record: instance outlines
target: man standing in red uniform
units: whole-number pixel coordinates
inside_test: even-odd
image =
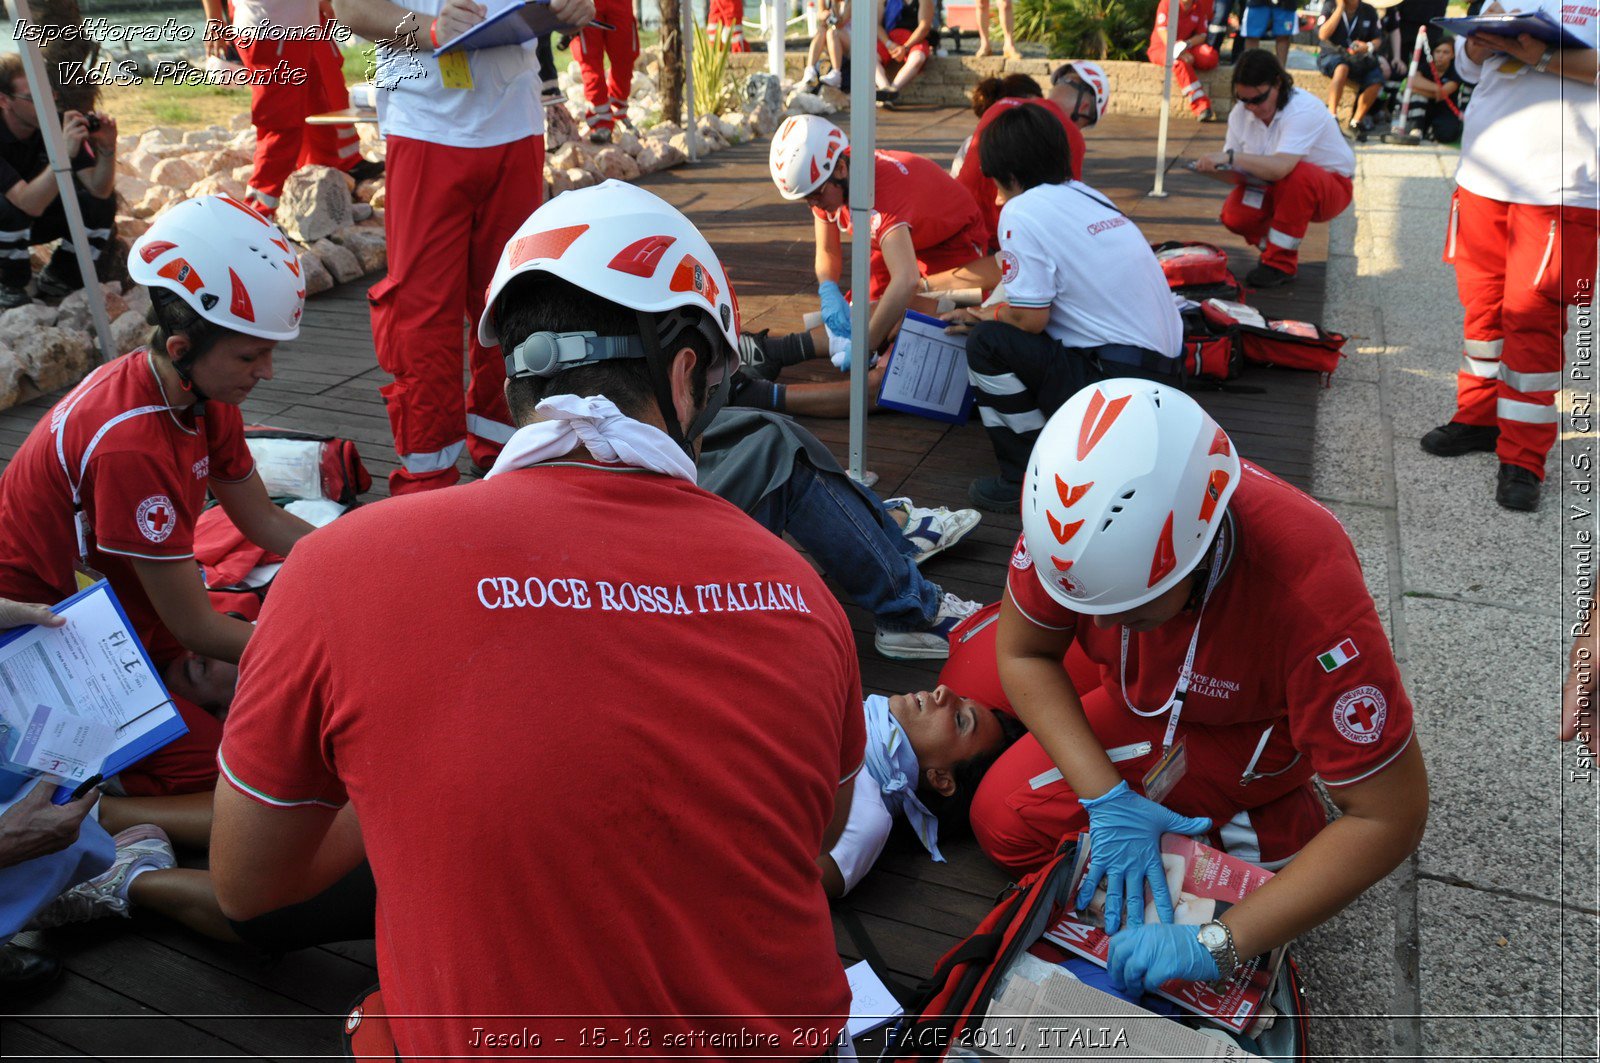
[[[1193,114],[1202,122],[1213,122],[1217,119],[1204,83],[1199,80],[1197,73],[1215,69],[1220,61],[1216,49],[1206,42],[1213,5],[1212,0],[1179,0],[1179,12],[1175,29],[1178,40],[1173,69],[1174,78],[1187,101]],[[1166,63],[1170,0],[1160,0],[1147,52],[1148,61],[1158,65]]]
[[[210,863],[224,912],[246,918],[313,896],[368,857],[377,886],[378,968],[398,1052],[407,1059],[461,1056],[525,1025],[486,1016],[537,1015],[535,1052],[585,1054],[595,1026],[630,1027],[603,1052],[653,1057],[828,1056],[850,1005],[817,863],[844,825],[866,742],[854,635],[824,582],[799,555],[736,508],[695,485],[694,442],[724,399],[737,361],[738,323],[731,284],[709,244],[679,212],[639,187],[611,181],[561,195],[528,219],[504,250],[477,331],[506,354],[508,400],[521,426],[484,482],[360,509],[308,539],[275,581],[227,723]],[[794,661],[806,662],[805,694],[793,697]]]
[[[587,26],[573,41],[573,53],[580,67],[584,94],[589,105],[585,121],[589,128],[591,142],[610,143],[616,121],[626,121],[634,64],[639,54],[637,24],[631,0],[595,0],[595,19],[615,28],[604,29],[596,25]],[[610,60],[609,72],[605,63]]]
[[[1544,11],[1590,48],[1551,48],[1525,35],[1517,40],[1475,33],[1457,55],[1456,66],[1464,80],[1477,83],[1466,117],[1445,255],[1455,266],[1464,316],[1462,365],[1457,375],[1457,408],[1449,422],[1425,434],[1420,445],[1430,454],[1447,458],[1476,451],[1495,451],[1499,462],[1495,499],[1503,508],[1525,511],[1536,509],[1547,455],[1556,439],[1559,411],[1553,400],[1561,386],[1567,305],[1593,302],[1600,192],[1596,180],[1595,145],[1600,137],[1600,105],[1595,96],[1597,15],[1594,3],[1540,0],[1526,9]]]

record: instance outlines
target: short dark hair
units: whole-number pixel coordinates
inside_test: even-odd
[[[6,53],[0,55],[0,91],[10,97],[15,94],[17,80],[26,81],[26,74],[20,53]]]
[[[500,293],[493,307],[493,318],[503,354],[534,333],[591,331],[601,336],[640,336],[640,314],[548,273],[533,270],[513,278]],[[511,415],[518,426],[532,422],[537,403],[552,395],[605,396],[623,413],[634,417],[656,407],[656,392],[647,359],[629,358],[582,365],[548,377],[523,377],[510,380],[506,392]],[[692,379],[696,401],[704,401],[710,346],[695,329],[686,329],[674,345],[692,347],[697,357]]]
[[[1070,145],[1065,132],[1057,118],[1043,107],[1023,105],[1008,108],[994,117],[979,143],[979,162],[983,175],[999,184],[1026,190],[1042,184],[1061,184],[1070,179],[1072,161]]]
[[[968,759],[952,766],[951,772],[955,785],[954,791],[948,796],[939,793],[922,783],[917,796],[939,821],[942,831],[959,832],[970,829],[970,810],[976,790],[987,772],[1005,751],[1027,732],[1019,719],[997,709],[991,709],[1002,728],[1002,742],[998,749]]]
[[[1014,73],[1001,78],[992,76],[983,79],[974,88],[971,96],[974,114],[981,118],[996,101],[1008,98],[1042,98],[1043,90],[1035,79],[1026,74]]]
[[[164,353],[171,337],[182,335],[189,341],[189,350],[179,362],[180,369],[185,369],[206,354],[220,339],[236,332],[203,317],[183,298],[163,287],[150,287],[151,307],[146,316],[147,322],[154,327],[149,341],[151,346]]]
[[[1236,97],[1238,86],[1269,86],[1275,83],[1279,88],[1278,109],[1283,110],[1294,88],[1293,78],[1280,65],[1273,51],[1257,48],[1245,51],[1235,65],[1232,78],[1232,85]]]

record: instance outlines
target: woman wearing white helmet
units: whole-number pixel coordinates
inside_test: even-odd
[[[271,379],[276,343],[297,337],[305,294],[298,258],[282,232],[243,203],[223,195],[179,202],[156,220],[130,251],[130,275],[150,289],[155,341],[95,370],[39,422],[0,479],[0,596],[41,603],[58,603],[101,572],[111,583],[143,644],[159,668],[188,651],[237,663],[253,628],[213,610],[195,570],[192,533],[209,489],[246,537],[275,554],[285,554],[311,526],[271,504],[244,442],[239,406],[259,381]],[[219,722],[197,709],[185,715],[191,734],[143,763],[187,757],[195,763],[150,771],[156,790],[210,790]]]
[[[1080,905],[1106,880],[1108,931],[1130,926],[1112,939],[1110,971],[1125,987],[1149,990],[1169,979],[1211,980],[1331,917],[1416,849],[1426,820],[1429,794],[1422,756],[1412,732],[1412,709],[1352,545],[1333,515],[1295,488],[1238,458],[1227,434],[1185,394],[1151,382],[1114,378],[1080,390],[1049,420],[1029,462],[1022,508],[1023,528],[1012,563],[995,646],[1004,690],[1031,732],[988,774],[973,804],[974,831],[991,858],[1018,870],[1042,864],[1064,837],[1088,835],[1091,862]],[[1244,858],[1283,869],[1262,889],[1201,930],[1170,925],[1171,901],[1160,873],[1159,836],[1165,832],[1200,833]],[[1076,693],[1062,668],[1063,654],[1074,642],[1099,666],[1101,687]],[[1327,825],[1311,779],[1319,776],[1344,816]],[[1147,881],[1164,922],[1139,927]]]

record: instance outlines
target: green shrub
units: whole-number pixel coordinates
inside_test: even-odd
[[[693,53],[692,73],[695,110],[697,114],[720,114],[737,107],[738,101],[737,71],[730,64],[731,42],[718,38],[711,38],[697,25]]]
[[[1143,58],[1154,22],[1158,0],[1016,0],[1015,24],[1020,39],[1045,43],[1053,57],[1114,60]]]

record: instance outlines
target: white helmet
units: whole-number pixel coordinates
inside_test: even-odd
[[[134,283],[174,293],[201,318],[233,331],[278,342],[297,338],[306,294],[299,257],[279,227],[245,204],[228,195],[208,195],[178,203],[155,219],[150,228],[133,243],[129,256],[129,274]]]
[[[1108,76],[1100,64],[1090,61],[1073,61],[1065,64],[1056,71],[1052,78],[1052,84],[1058,84],[1067,74],[1076,74],[1080,80],[1092,90],[1095,102],[1095,122],[1104,117],[1109,107],[1110,95],[1110,88]]]
[[[796,115],[788,118],[781,124],[772,140],[769,155],[769,167],[774,182],[784,199],[793,201],[802,199],[817,189],[831,175],[839,159],[849,147],[847,136],[837,126],[823,118],[813,115]]]
[[[1146,380],[1118,378],[1082,388],[1050,418],[1035,445],[1023,485],[1022,516],[1024,541],[1042,585],[1055,600],[1075,612],[1098,615],[1127,611],[1162,595],[1187,576],[1204,557],[1241,474],[1241,464],[1229,437],[1199,405],[1180,391]]]

